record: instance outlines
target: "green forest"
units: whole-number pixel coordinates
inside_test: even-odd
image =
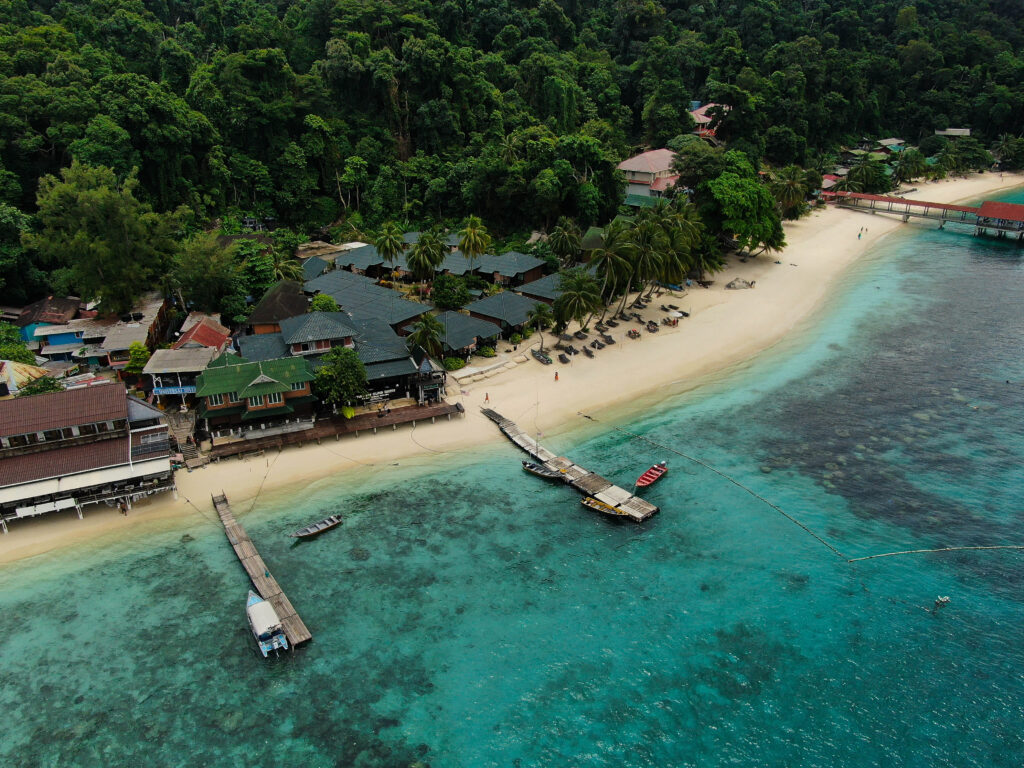
[[[729,105],[716,130],[729,152],[700,152],[684,169],[690,182],[723,200],[737,181],[756,179],[760,168],[822,170],[836,151],[865,137],[899,136],[916,145],[944,127],[970,127],[983,155],[992,148],[1007,168],[1024,165],[1024,4],[1016,0],[664,0],[173,0],[0,0],[0,302],[20,304],[61,288],[103,293],[96,276],[68,261],[84,245],[76,220],[101,228],[106,204],[131,223],[132,243],[145,243],[127,280],[156,286],[188,237],[191,260],[218,256],[194,235],[250,217],[273,221],[301,237],[334,224],[372,232],[389,220],[417,229],[478,215],[494,235],[552,227],[604,225],[619,211],[624,185],[616,163],[640,149],[678,145],[692,130],[691,101]],[[707,226],[728,228],[737,214],[720,207],[704,215]],[[96,256],[116,271],[119,255],[106,247]],[[779,244],[775,233],[750,235],[751,243]],[[93,202],[70,199],[78,188],[91,190]]]

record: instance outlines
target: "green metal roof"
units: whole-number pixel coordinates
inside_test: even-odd
[[[511,326],[521,325],[528,320],[528,312],[536,306],[537,301],[512,292],[503,291],[486,298],[473,302],[465,307],[466,311],[497,319]]]
[[[251,411],[247,411],[242,417],[243,421],[261,418],[284,415],[292,413],[294,409],[289,405],[283,404],[272,408],[263,408]]]
[[[417,366],[410,356],[403,359],[384,361],[364,365],[368,381],[376,381],[382,379],[413,374],[417,372]]]
[[[490,339],[500,336],[501,328],[492,322],[476,318],[453,311],[447,311],[435,317],[445,328],[441,335],[442,345],[450,351],[461,350],[475,343],[479,339]],[[405,329],[411,331],[414,326],[410,325]]]
[[[230,350],[227,350],[215,358],[207,365],[207,369],[221,367],[249,362],[247,359]]]
[[[259,362],[249,362],[206,369],[197,379],[197,397],[234,392],[241,398],[274,392],[290,391],[291,384],[313,380],[313,374],[307,361],[299,356]]]
[[[593,250],[599,248],[603,245],[604,232],[602,228],[597,226],[591,226],[582,237],[581,242],[581,250]]]
[[[658,199],[650,196],[634,194],[627,194],[625,198],[624,204],[628,206],[637,207],[654,207]]]

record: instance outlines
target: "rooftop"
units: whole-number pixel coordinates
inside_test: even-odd
[[[308,309],[309,299],[304,295],[301,283],[290,281],[281,281],[268,290],[252,311],[248,319],[248,324],[275,324],[284,319],[305,313]]]
[[[281,328],[281,334],[285,343],[290,345],[316,341],[348,338],[355,335],[355,330],[345,314],[341,312],[309,312],[311,313],[285,319],[280,322]]]
[[[451,351],[463,349],[477,342],[478,339],[488,339],[500,336],[501,328],[494,323],[457,312],[453,311],[447,311],[434,318],[444,326],[444,331],[441,336],[442,345]],[[411,326],[406,328],[411,331]]]
[[[188,347],[208,347],[218,350],[223,348],[230,337],[230,330],[209,316],[200,316],[186,328],[183,324],[182,334],[174,344],[172,348],[177,349]],[[190,314],[189,319],[194,317]]]
[[[622,161],[617,166],[619,170],[637,172],[656,173],[670,170],[676,153],[668,149],[657,149],[648,151]]]
[[[276,392],[283,392],[291,390],[291,384],[311,380],[313,375],[307,361],[300,357],[290,357],[273,360],[254,362],[245,362],[209,367],[197,378],[197,397],[234,392],[240,398]]]
[[[64,324],[71,320],[78,311],[81,304],[80,298],[62,298],[50,296],[32,303],[22,309],[15,323],[19,327],[24,327],[35,323]]]
[[[302,263],[303,279],[308,280],[318,276],[327,270],[329,263],[318,257],[314,256],[307,259]]]
[[[81,472],[129,463],[130,437],[104,439],[77,445],[55,447],[50,450],[7,457],[0,461],[0,487],[35,481],[53,477],[62,477]],[[86,393],[109,388],[99,386],[80,389],[57,394]],[[21,402],[41,396],[4,402]]]
[[[159,349],[155,351],[147,362],[143,370],[144,374],[185,373],[196,373],[204,370],[218,353],[217,349],[209,347],[192,347],[177,349]]]
[[[468,311],[497,319],[512,326],[521,325],[527,321],[529,312],[536,306],[537,301],[509,291],[504,291],[471,303],[464,308]]]
[[[1024,204],[1015,204],[1011,203],[986,201],[982,203],[978,211],[979,218],[994,219],[998,219],[1015,222],[1024,222]]]
[[[428,311],[428,306],[404,299],[399,292],[377,285],[372,279],[343,270],[335,270],[305,283],[305,289],[309,294],[322,293],[331,296],[343,310],[357,320],[368,318],[380,318],[386,320],[392,326],[403,323]]]
[[[126,390],[122,385],[106,384],[91,387],[37,395],[10,400],[0,401],[0,435],[6,436],[54,429],[110,420],[123,419],[127,417]],[[6,459],[0,462],[0,466],[6,463]]]
[[[369,267],[383,264],[384,260],[373,245],[359,244],[359,247],[346,250],[338,254],[334,261],[336,266],[366,271]]]
[[[715,103],[709,103],[689,112],[691,116],[698,127],[705,126],[713,121],[713,117],[707,114],[709,110],[715,107],[720,107],[724,110],[729,111],[729,106]]]
[[[109,327],[102,344],[107,352],[128,350],[133,342],[146,343],[151,327],[164,305],[164,298],[156,293],[150,293],[143,298],[133,309],[130,322],[123,319]]]
[[[281,333],[272,333],[244,336],[239,336],[238,343],[243,359],[254,362],[276,359],[286,357],[289,353],[289,349]]]

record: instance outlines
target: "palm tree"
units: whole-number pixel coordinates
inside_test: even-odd
[[[664,230],[658,221],[650,214],[641,217],[639,223],[632,231],[632,240],[634,247],[631,263],[632,268],[620,308],[622,312],[628,299],[631,287],[635,284],[639,285],[641,292],[646,288],[648,282],[656,279],[661,269],[662,262],[668,246]]]
[[[550,326],[554,321],[554,317],[551,306],[542,302],[538,302],[533,308],[527,312],[528,324],[534,327],[539,332],[541,339],[540,352],[544,351],[543,329]]]
[[[955,142],[949,141],[943,148],[939,155],[939,164],[949,173],[955,175],[961,172],[964,164],[962,155]]]
[[[579,226],[571,219],[567,217],[560,217],[556,226],[552,231],[548,239],[549,244],[553,252],[559,257],[560,263],[564,266],[568,266],[576,262],[580,253],[581,239],[581,232]]]
[[[603,302],[609,299],[609,294],[626,278],[630,270],[630,260],[633,250],[629,227],[622,220],[613,220],[604,231],[601,246],[592,252],[590,263],[602,279],[601,294]],[[605,306],[603,318],[609,308]]]
[[[469,262],[470,271],[472,271],[475,260],[488,251],[491,245],[491,238],[481,220],[478,216],[468,216],[464,227],[459,233],[459,247]]]
[[[1012,154],[1016,145],[1016,138],[1007,133],[1002,133],[997,140],[992,146],[992,151],[1001,163],[1006,156]]]
[[[383,224],[374,243],[378,253],[388,264],[391,271],[394,267],[394,260],[404,252],[404,243],[402,230],[396,223],[389,221]]]
[[[511,165],[519,159],[518,152],[518,142],[516,138],[512,133],[502,138],[499,142],[499,151],[501,158],[506,164]]]
[[[419,239],[410,252],[406,260],[414,280],[425,282],[433,277],[437,269],[444,261],[446,248],[439,234],[435,228],[421,234]]]
[[[420,347],[429,355],[433,357],[440,357],[442,353],[441,337],[445,332],[445,326],[432,315],[425,314],[418,320],[410,334],[406,338],[406,343],[410,350]]]
[[[835,191],[842,191],[855,193],[859,193],[862,189],[862,185],[858,182],[852,179],[847,175],[836,182],[832,189]]]
[[[602,305],[600,289],[596,279],[589,273],[581,269],[570,269],[560,274],[559,286],[560,294],[555,303],[555,315],[564,321],[570,319],[575,320],[584,326],[584,318],[595,313]]]
[[[276,281],[287,280],[301,281],[303,277],[303,271],[301,263],[297,259],[278,250],[274,249],[271,254],[274,277]]]
[[[804,202],[807,195],[806,174],[799,166],[789,165],[775,173],[771,178],[769,188],[778,205],[780,214],[786,219],[797,219],[806,207]]]

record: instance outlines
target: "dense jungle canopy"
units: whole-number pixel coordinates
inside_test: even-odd
[[[216,217],[254,215],[305,231],[345,219],[373,228],[388,218],[418,225],[479,215],[494,232],[545,226],[566,215],[584,226],[608,221],[622,201],[622,178],[614,166],[638,148],[659,147],[692,130],[691,100],[730,105],[717,135],[753,164],[813,166],[832,149],[865,136],[894,135],[915,143],[938,128],[968,126],[985,145],[1024,129],[1024,3],[1014,0],[707,0],[160,0],[0,0],[0,279],[46,269],[46,264],[26,264],[15,234],[32,225],[41,179],[78,162],[112,169],[144,204],[200,227]]]

